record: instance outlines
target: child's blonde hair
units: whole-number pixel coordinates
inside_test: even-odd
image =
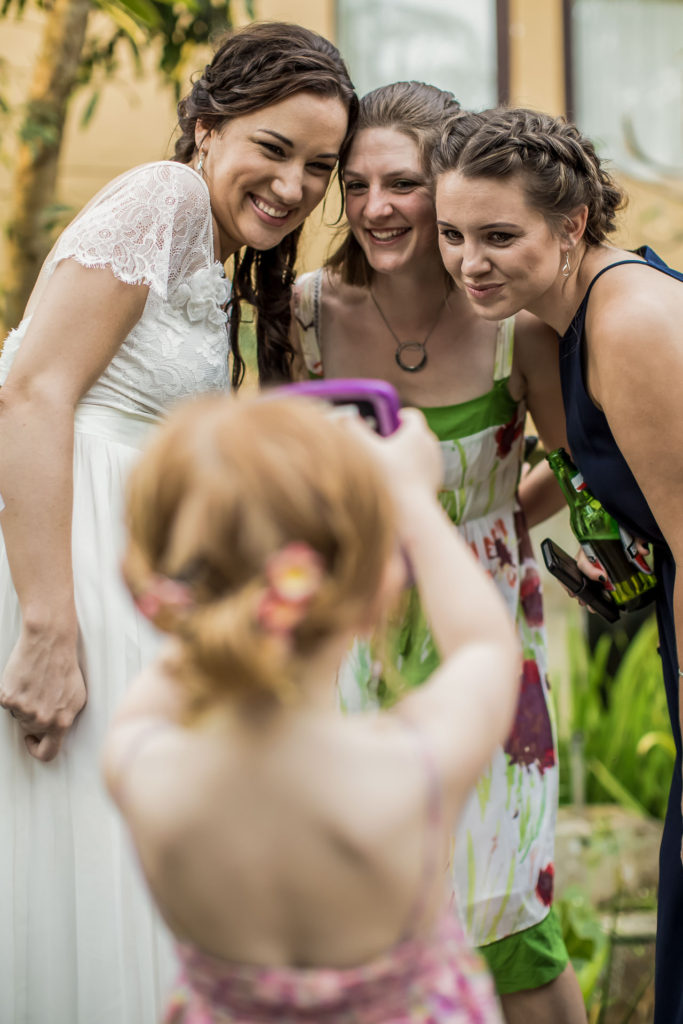
[[[145,452],[130,478],[127,510],[129,537],[123,574],[139,603],[152,591],[157,595],[151,616],[160,629],[180,637],[187,677],[200,704],[231,691],[285,695],[295,692],[297,661],[311,654],[329,637],[356,629],[374,615],[388,557],[396,544],[393,505],[370,452],[346,429],[311,400],[274,397],[240,400],[223,396],[198,399],[173,412]],[[290,544],[310,550],[321,576],[300,620],[288,634],[286,645],[259,620],[258,606],[268,586],[269,563]],[[174,600],[180,591],[188,600]]]

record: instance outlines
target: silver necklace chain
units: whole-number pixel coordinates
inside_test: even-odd
[[[435,320],[422,341],[403,341],[398,337],[389,323],[377,300],[371,286],[369,290],[371,298],[384,324],[396,343],[395,360],[398,366],[405,372],[414,373],[423,369],[427,362],[426,346],[440,320],[447,301],[446,294],[440,306]],[[416,358],[416,362],[404,362],[404,354],[414,353]]]

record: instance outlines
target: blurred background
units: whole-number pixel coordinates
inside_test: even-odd
[[[477,109],[503,102],[567,115],[594,139],[631,197],[614,242],[631,249],[647,241],[670,264],[683,269],[683,0],[232,0],[228,4],[207,0],[3,0],[0,10],[0,312],[7,330],[19,320],[39,267],[58,231],[103,184],[132,166],[172,155],[176,100],[210,54],[212,39],[252,19],[295,21],[320,32],[339,44],[359,93],[397,79],[418,79],[452,90],[464,106]],[[621,1024],[651,1020],[656,852],[673,758],[653,622],[649,616],[629,620],[606,632],[593,617],[589,630],[583,613],[548,576],[544,577],[550,649],[550,679],[555,697],[562,762],[562,798],[556,872],[559,911],[593,1022]],[[339,197],[333,186],[324,206],[309,219],[301,248],[301,270],[320,265],[338,228]],[[535,531],[536,544],[548,534],[573,551],[565,512]]]

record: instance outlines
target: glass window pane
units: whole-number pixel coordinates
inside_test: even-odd
[[[477,109],[494,105],[497,98],[496,0],[337,0],[338,39],[358,92],[362,94],[378,86],[401,80],[418,80],[452,91],[464,106]]]
[[[582,130],[597,141],[601,150],[626,172],[635,177],[655,180],[663,176],[681,176],[683,170],[683,1],[679,0],[572,0],[573,69],[576,120]]]

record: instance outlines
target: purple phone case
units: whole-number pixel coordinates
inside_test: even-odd
[[[319,398],[334,404],[356,404],[362,402],[371,404],[377,425],[377,432],[384,436],[393,433],[399,425],[400,400],[394,387],[387,382],[379,379],[349,378],[338,379],[313,380],[284,385],[278,388],[276,392]]]

